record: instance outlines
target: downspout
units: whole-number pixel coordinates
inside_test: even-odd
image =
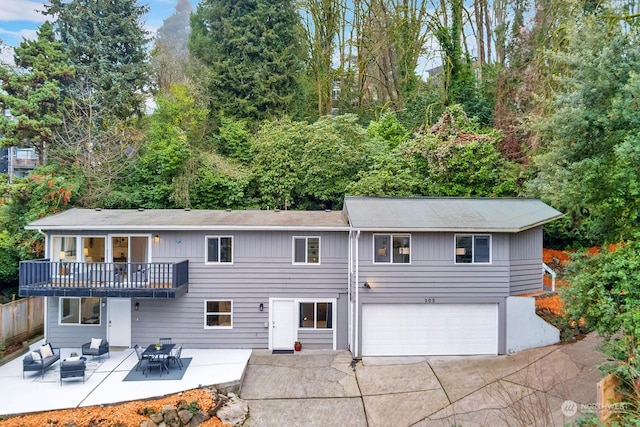
[[[48,297],[44,296],[44,308],[43,312],[44,320],[43,328],[44,342],[48,342],[47,336],[48,334],[48,321],[47,323],[48,315]],[[44,258],[46,259],[50,259],[48,255],[49,255],[48,235],[40,229],[36,230],[44,236],[45,240],[44,249],[45,247]]]
[[[355,267],[355,314],[354,345],[354,358],[358,358],[359,354],[359,288],[359,244],[360,230],[356,231],[355,246],[355,261],[354,259]]]
[[[353,234],[353,230],[349,229],[348,258],[348,319],[349,317],[348,326],[348,346],[351,351],[353,348],[353,302],[351,297],[352,277],[353,270],[352,255],[353,246],[352,244]]]

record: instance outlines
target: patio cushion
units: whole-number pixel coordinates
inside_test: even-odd
[[[33,351],[35,352],[31,352],[31,356],[33,361],[39,361],[43,358],[42,357],[39,351]]]
[[[52,349],[50,344],[47,343],[40,348],[40,355],[45,359],[54,355],[54,353]]]
[[[99,349],[102,339],[96,338],[92,338],[91,341],[89,349]]]

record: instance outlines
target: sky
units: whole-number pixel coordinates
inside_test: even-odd
[[[0,48],[0,62],[11,63],[12,53],[11,48],[17,46],[24,38],[31,39],[35,38],[37,29],[45,20],[45,16],[40,13],[44,8],[44,2],[35,0],[0,0],[0,39],[4,43]],[[168,18],[174,11],[176,0],[138,0],[138,4],[147,4],[150,9],[143,24],[153,35],[162,24],[164,19]],[[194,6],[194,11],[197,4],[197,0],[191,0]]]

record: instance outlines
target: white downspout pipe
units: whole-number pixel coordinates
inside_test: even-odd
[[[355,246],[355,257],[354,261],[355,265],[355,317],[354,350],[354,358],[359,358],[359,345],[358,347],[359,339],[359,244],[360,230],[356,231]]]
[[[353,231],[351,230],[349,231],[348,254],[348,319],[348,345],[350,350],[354,349],[353,348],[353,302],[351,297],[352,293],[353,261],[352,251],[353,245],[352,241],[353,237]]]

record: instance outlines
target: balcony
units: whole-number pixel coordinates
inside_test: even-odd
[[[19,273],[19,296],[94,297],[147,298],[176,298],[188,292],[188,260],[175,263],[139,263],[129,262],[95,263],[52,261],[45,259],[21,261]]]

